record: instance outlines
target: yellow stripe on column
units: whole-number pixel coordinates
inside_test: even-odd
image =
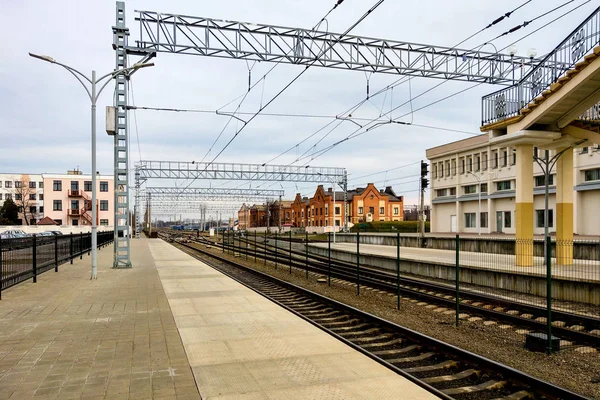
[[[525,203],[516,203],[516,245],[515,243],[516,265],[519,266],[529,267],[533,266],[533,211],[534,207],[532,202],[527,202]]]
[[[571,265],[573,262],[573,203],[556,203],[556,218],[557,222],[556,229],[556,254],[557,264],[562,265]]]

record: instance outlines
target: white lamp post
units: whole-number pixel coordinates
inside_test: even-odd
[[[92,71],[91,79],[75,69],[59,62],[48,56],[29,53],[30,56],[62,67],[69,71],[83,86],[91,101],[91,128],[92,176],[92,224],[91,228],[92,246],[91,252],[92,256],[91,279],[97,279],[97,222],[96,197],[97,193],[96,180],[97,176],[96,171],[96,105],[98,97],[103,90],[113,78],[119,75],[129,73],[141,68],[153,66],[153,63],[143,63],[135,64],[131,67],[111,72],[96,79],[96,70]],[[107,78],[110,78],[97,90],[97,84]],[[84,80],[88,82],[91,86],[89,89]]]

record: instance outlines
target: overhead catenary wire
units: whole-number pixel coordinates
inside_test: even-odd
[[[382,125],[380,125],[368,128],[364,132],[360,132],[361,128],[356,130],[346,137],[316,152],[313,152],[313,156],[306,156],[306,152],[301,158],[296,160],[291,164],[310,158],[311,161],[319,157],[343,143],[357,137],[361,136],[370,131],[377,128]],[[425,105],[412,112],[415,112],[424,109],[441,102],[479,86],[484,83],[482,82],[464,89]],[[437,85],[420,94],[419,96],[432,90],[446,83],[448,81],[444,81]],[[548,26],[557,21],[560,17],[547,23],[542,27],[537,30],[538,31]],[[397,123],[399,119],[411,113],[407,113],[394,119]],[[517,43],[530,35],[527,35],[512,43]],[[576,9],[591,1],[589,0],[584,3],[575,8]],[[563,15],[561,17],[573,11],[574,9],[567,12]],[[543,14],[548,15],[549,11]],[[377,122],[374,119],[373,122]],[[401,106],[394,108],[396,109]]]

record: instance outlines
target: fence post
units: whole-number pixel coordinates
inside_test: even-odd
[[[2,286],[3,276],[2,272],[3,266],[2,244],[2,239],[0,236],[0,299],[1,301]]]
[[[255,230],[254,235],[254,261],[256,264],[257,260],[257,233]]]
[[[225,238],[224,233],[223,231],[221,235],[222,245],[222,253],[225,254]],[[217,239],[218,237],[218,230],[217,232]]]
[[[547,353],[550,354],[553,352],[552,343],[552,269],[551,246],[551,237],[548,236],[545,238],[546,242],[546,254],[545,256],[547,276],[546,278],[547,284],[547,291],[546,295],[547,309]]]
[[[246,257],[246,261],[248,260],[249,246],[249,238],[250,237],[246,238],[245,243],[245,249]],[[247,234],[246,236],[248,236]]]
[[[357,295],[360,295],[360,228],[357,232],[357,238],[356,236],[357,242],[356,263],[356,269],[357,289]]]
[[[290,226],[289,237],[289,269],[290,275],[292,272],[292,231]]]
[[[267,253],[267,232],[265,232],[264,243],[264,265],[266,265]]]
[[[309,256],[308,245],[308,233],[305,229],[305,267],[306,279],[308,279],[308,260]]]
[[[460,239],[458,233],[456,236],[456,242],[455,244],[456,248],[455,252],[456,256],[455,275],[455,305],[456,309],[455,314],[455,324],[458,328],[459,323],[460,303],[460,297],[459,293],[460,285],[459,287],[460,273],[459,257],[460,251]]]
[[[328,286],[331,286],[331,234],[332,233],[328,232]]]
[[[73,264],[73,260],[74,256],[73,251],[73,233],[70,233],[70,264]]]
[[[58,236],[56,235],[54,235],[54,250],[55,268],[55,272],[58,272]]]
[[[33,283],[37,283],[37,235],[33,233],[33,246],[32,250],[33,252],[32,256],[33,272]]]
[[[79,248],[80,256],[80,260],[82,259],[83,255],[83,232],[80,232]]]
[[[87,233],[86,236],[86,245],[88,252],[88,256],[90,255],[91,249],[91,231],[88,237]],[[89,246],[88,244],[89,241]]]
[[[400,234],[401,233],[397,232],[397,240],[396,263],[397,285],[397,309],[400,310],[401,303],[400,282]]]
[[[275,231],[275,237],[274,241],[275,247],[275,269],[277,269],[278,263],[278,245],[277,241],[278,235],[277,231]]]

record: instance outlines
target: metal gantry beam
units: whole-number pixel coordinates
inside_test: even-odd
[[[210,200],[247,199],[251,201],[254,199],[263,200],[267,197],[276,197],[285,195],[285,190],[253,189],[231,188],[185,188],[163,187],[145,187],[145,193],[152,193],[153,198],[166,198],[181,199]]]
[[[464,49],[348,35],[297,28],[274,26],[183,15],[159,13],[148,11],[137,11],[140,36],[136,46],[128,49],[133,52],[161,52],[305,65],[380,73],[487,83],[511,86],[519,77],[512,72],[524,68],[526,74],[539,60],[477,49]]]
[[[303,167],[284,165],[251,164],[233,163],[204,163],[176,161],[151,161],[143,160],[138,163],[141,181],[153,178],[166,179],[191,179],[260,181],[312,182],[317,183],[328,183],[333,181],[342,185],[347,171],[343,168],[329,167]]]

